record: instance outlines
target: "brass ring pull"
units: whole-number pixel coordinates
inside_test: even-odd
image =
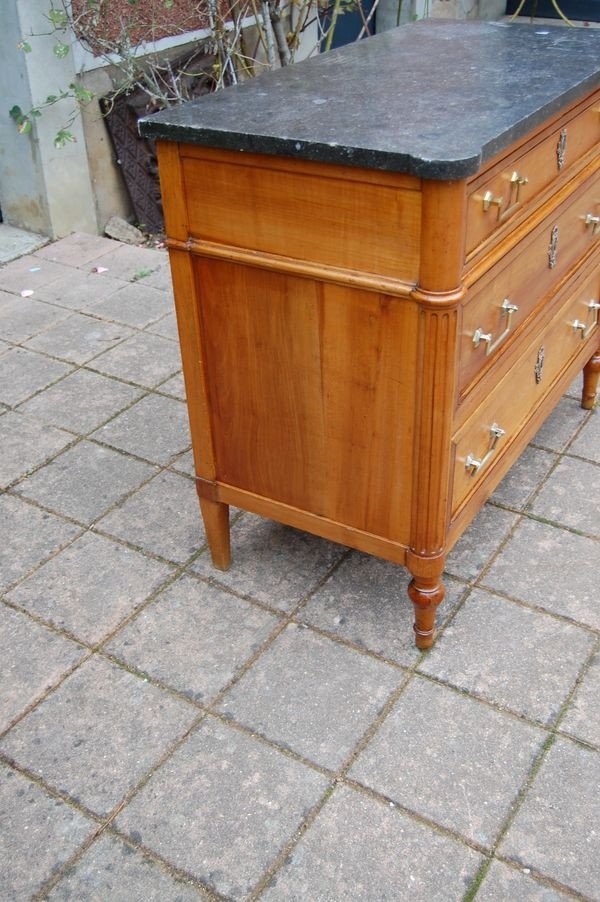
[[[473,475],[482,469],[488,462],[496,450],[496,446],[499,439],[505,435],[505,430],[501,428],[498,424],[493,423],[490,429],[490,445],[485,455],[480,460],[469,454],[465,461],[465,468]]]
[[[506,338],[510,333],[513,314],[518,311],[518,306],[512,304],[507,297],[503,303],[501,309],[503,314],[506,314],[507,318],[506,326],[503,332],[494,340],[491,333],[484,333],[482,329],[478,327],[473,336],[473,344],[476,349],[482,341],[486,344],[486,356],[490,356]]]
[[[599,323],[599,319],[600,303],[592,299],[587,305],[588,309],[592,312],[593,316],[592,322],[588,324],[576,319],[571,325],[575,331],[580,330],[582,340],[586,340]]]
[[[592,233],[595,235],[600,233],[600,216],[596,216],[589,213],[585,215],[585,226],[592,226]]]

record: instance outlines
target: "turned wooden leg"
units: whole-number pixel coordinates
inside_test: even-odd
[[[202,516],[213,563],[216,568],[222,570],[227,570],[231,562],[229,512],[229,505],[199,497]]]
[[[446,590],[438,577],[426,578],[414,576],[407,590],[415,610],[415,621],[414,626],[416,646],[420,649],[425,649],[432,646],[435,634],[435,620],[437,607],[444,597]]]
[[[600,375],[600,350],[599,348],[584,368],[583,373],[584,378],[581,405],[585,409],[592,409],[594,408]]]

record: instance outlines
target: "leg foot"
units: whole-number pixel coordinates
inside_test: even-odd
[[[585,409],[592,409],[594,408],[600,375],[600,348],[583,369],[584,378],[581,405]]]
[[[430,578],[414,577],[408,587],[408,593],[415,610],[415,621],[414,626],[416,646],[420,649],[426,649],[432,646],[435,635],[435,622],[437,605],[444,599],[445,589],[439,578]]]
[[[229,506],[224,503],[213,501],[200,497],[200,506],[208,543],[213,563],[216,568],[222,570],[227,570],[231,562],[229,515]]]

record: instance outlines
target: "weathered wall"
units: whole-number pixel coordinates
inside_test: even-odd
[[[95,232],[97,227],[94,200],[89,174],[84,133],[78,118],[70,128],[77,140],[62,149],[54,148],[53,137],[71,113],[72,103],[63,101],[43,113],[28,136],[19,135],[13,122],[5,115],[0,116],[1,140],[0,199],[5,221],[56,238],[77,230]],[[16,102],[25,112],[75,79],[71,55],[59,60],[52,52],[53,40],[42,35],[49,28],[43,13],[45,6],[37,0],[3,0],[0,6],[0,26],[3,37],[3,53],[0,62],[0,95],[8,110]],[[32,39],[33,52],[25,54],[15,46],[32,32],[41,35]]]

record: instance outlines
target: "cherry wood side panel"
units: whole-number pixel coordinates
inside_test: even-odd
[[[339,167],[330,167],[334,175],[325,178],[328,167],[320,166],[316,172],[305,166],[285,168],[274,165],[272,159],[220,152],[200,156],[182,148],[183,185],[187,203],[190,236],[194,238],[334,266],[338,268],[393,277],[412,282],[416,280],[419,262],[420,214],[419,180],[382,173],[379,180],[371,172],[359,181],[360,169],[348,178],[339,177]]]
[[[194,258],[218,482],[401,543],[408,541],[412,495],[412,454],[416,359],[417,308],[413,302],[211,259]]]

